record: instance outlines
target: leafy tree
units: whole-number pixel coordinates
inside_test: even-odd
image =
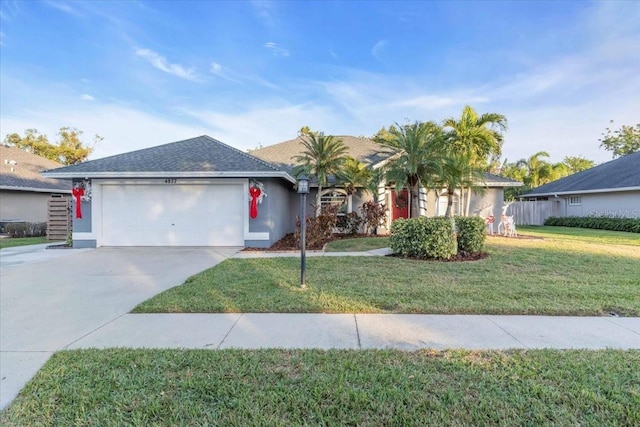
[[[391,126],[384,137],[378,136],[374,137],[374,141],[389,151],[390,156],[383,167],[386,181],[394,183],[397,190],[408,187],[410,195],[410,217],[419,217],[419,187],[431,188],[433,182],[441,161],[440,149],[443,141],[443,132],[440,126],[432,122],[416,122],[412,124]]]
[[[4,143],[26,151],[39,156],[53,160],[65,165],[73,165],[87,160],[88,156],[93,152],[95,144],[101,141],[103,138],[97,135],[94,138],[94,144],[90,146],[85,145],[80,138],[83,132],[74,128],[66,127],[62,127],[58,135],[60,140],[55,143],[50,143],[46,135],[40,135],[36,129],[27,129],[22,137],[18,133],[8,134],[5,138]]]
[[[455,152],[466,156],[474,167],[481,167],[488,171],[490,158],[500,157],[503,140],[502,132],[507,130],[507,120],[505,116],[497,113],[485,113],[480,115],[467,104],[463,109],[460,119],[450,118],[444,120],[443,125],[445,132],[446,144],[449,152]],[[468,214],[471,188],[469,192],[465,214]]]
[[[317,210],[316,215],[320,215],[321,205],[321,198],[322,188],[328,185],[329,176],[336,176],[340,171],[347,157],[347,148],[341,140],[325,134],[321,132],[310,132],[302,136],[301,141],[304,148],[301,155],[295,156],[294,160],[299,163],[294,167],[292,173],[297,177],[304,173],[314,179],[318,185],[318,191],[316,201]]]
[[[620,129],[613,131],[609,128],[606,128],[606,132],[602,134],[602,138],[598,140],[601,142],[600,147],[601,147],[608,151],[612,151],[614,159],[615,158],[640,151],[640,124],[636,124],[635,126],[627,126],[623,125]],[[612,119],[609,123],[613,123]]]
[[[587,159],[582,156],[566,156],[562,162],[570,169],[571,173],[576,173],[585,170],[589,169],[595,166],[595,162]]]

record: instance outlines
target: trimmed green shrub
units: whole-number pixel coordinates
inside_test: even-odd
[[[11,238],[30,237],[35,237],[46,236],[47,224],[46,222],[38,223],[28,223],[25,222],[21,223],[9,223],[5,225],[4,229],[5,233],[9,234]]]
[[[457,243],[458,253],[465,255],[478,253],[483,251],[486,237],[485,232],[485,222],[483,218],[477,216],[465,217],[458,216],[454,218],[457,231]]]
[[[449,259],[456,254],[456,246],[453,221],[442,217],[433,218],[419,217],[420,218],[402,219],[395,220],[391,225],[390,244],[391,251],[405,257],[431,259]]]
[[[583,228],[607,230],[612,231],[619,231],[636,233],[640,233],[640,218],[617,218],[595,217],[550,217],[545,221],[544,225],[549,226],[559,226]]]

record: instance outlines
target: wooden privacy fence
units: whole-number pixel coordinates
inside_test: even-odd
[[[543,225],[545,220],[552,216],[561,216],[561,204],[559,200],[545,200],[543,201],[528,201],[516,202],[510,205],[507,212],[509,216],[514,215],[514,220],[516,225]]]
[[[69,232],[71,232],[72,223],[71,210],[71,200],[69,197],[59,196],[58,197],[52,196],[48,201],[47,240],[61,240],[66,241]]]

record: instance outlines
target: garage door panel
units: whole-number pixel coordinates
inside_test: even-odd
[[[104,185],[102,192],[102,244],[106,246],[242,246],[244,242],[244,191],[242,185],[173,185],[169,186],[157,185]]]

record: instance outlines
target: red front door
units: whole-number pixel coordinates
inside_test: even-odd
[[[408,192],[406,189],[399,192],[394,191],[396,190],[391,190],[391,217],[392,221],[399,218],[409,218],[409,201]]]

